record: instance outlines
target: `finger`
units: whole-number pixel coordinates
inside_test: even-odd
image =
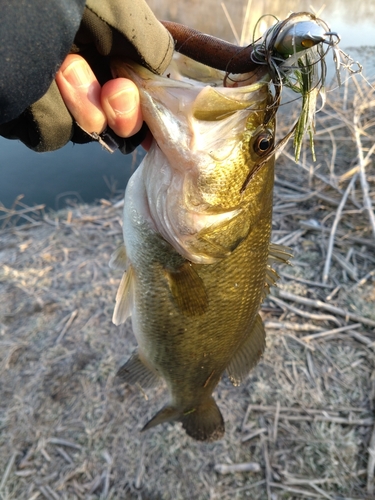
[[[67,107],[79,125],[86,131],[92,133],[100,133],[106,128],[106,117],[101,105],[100,95],[101,91],[100,85],[87,62],[80,56],[75,54],[71,54],[66,57],[56,77],[56,82],[58,86],[62,97]]]
[[[140,106],[139,93],[135,84],[130,80],[123,78],[116,78],[105,83],[102,88],[101,97],[101,104],[107,118],[109,127],[118,135],[122,137],[128,137],[138,132],[142,126],[143,120]]]

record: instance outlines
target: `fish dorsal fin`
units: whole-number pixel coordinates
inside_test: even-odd
[[[153,372],[143,363],[139,354],[138,350],[135,350],[131,356],[125,364],[121,366],[116,375],[120,378],[122,382],[125,382],[133,385],[137,383],[144,389],[155,387],[160,381],[159,377]]]
[[[117,292],[116,299],[115,307],[112,319],[112,321],[115,325],[119,325],[125,322],[127,318],[131,315],[133,304],[134,282],[134,273],[133,269],[130,265],[127,270],[123,275]]]
[[[175,301],[182,313],[187,316],[195,316],[204,314],[206,312],[208,305],[208,298],[203,281],[198,274],[192,263],[186,261],[183,265],[176,270],[165,269],[165,274],[167,278],[170,290]]]
[[[127,270],[128,261],[125,246],[126,245],[122,244],[120,246],[116,248],[111,257],[109,263],[109,267],[112,269],[117,269],[123,271]]]
[[[262,301],[269,295],[271,286],[274,286],[280,277],[276,270],[272,268],[269,264],[267,264],[265,274],[265,281],[262,293],[261,299]]]
[[[247,376],[251,370],[257,363],[264,352],[266,341],[265,342],[266,337],[263,322],[259,314],[258,313],[254,324],[240,347],[231,360],[226,370],[229,378],[234,386],[240,385]]]
[[[270,243],[269,248],[269,253],[266,270],[264,287],[262,291],[262,295],[261,300],[264,300],[270,292],[270,287],[275,285],[279,278],[280,278],[278,274],[274,268],[273,270],[272,264],[276,262],[276,263],[289,264],[290,260],[293,256],[290,248],[285,246],[273,243]]]
[[[269,248],[268,264],[272,264],[273,262],[277,262],[281,263],[288,264],[290,263],[290,259],[294,256],[290,248],[286,246],[277,244],[275,243],[270,243]]]

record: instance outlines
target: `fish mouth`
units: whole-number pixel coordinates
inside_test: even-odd
[[[155,140],[173,165],[182,172],[192,170],[197,162],[197,158],[192,161],[187,160],[186,155],[179,155],[179,162],[175,161],[177,151],[188,150],[194,153],[203,149],[216,161],[230,155],[231,151],[238,140],[238,135],[243,132],[243,126],[237,117],[233,117],[233,126],[223,125],[231,132],[225,134],[225,143],[209,132],[214,121],[218,128],[228,118],[242,110],[245,118],[250,110],[265,109],[263,104],[269,88],[269,76],[265,75],[257,81],[249,84],[246,75],[239,75],[239,82],[233,81],[233,87],[223,87],[224,72],[209,68],[192,60],[194,66],[190,73],[187,58],[178,54],[171,67],[166,70],[167,76],[155,75],[145,68],[131,61],[125,62],[115,59],[112,63],[113,75],[131,79],[139,90],[143,118],[147,124]],[[216,129],[216,136],[222,135]],[[188,116],[186,120],[183,115]]]
[[[223,87],[224,73],[216,71],[212,74],[213,84],[208,85],[206,67],[202,69],[202,83],[199,66],[187,76],[194,76],[195,80],[183,81],[170,78],[171,74],[159,76],[136,64],[119,62],[115,67],[117,76],[129,78],[138,86],[143,116],[155,140],[148,153],[143,169],[143,180],[147,201],[146,209],[158,233],[182,256],[195,264],[212,264],[228,256],[243,238],[244,229],[235,229],[238,223],[247,227],[248,223],[242,223],[244,210],[247,201],[242,198],[240,191],[250,164],[254,167],[255,159],[243,144],[244,139],[264,129],[263,124],[267,114],[265,110],[270,97],[268,76],[258,82],[236,87]],[[219,234],[231,226],[230,241],[221,241]],[[260,158],[256,155],[260,168],[267,162],[270,156]],[[179,57],[174,72],[184,61]],[[185,79],[189,68],[183,65]],[[241,74],[242,84],[247,81]],[[232,193],[228,197],[227,186]]]

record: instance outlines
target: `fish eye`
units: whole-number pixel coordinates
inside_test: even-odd
[[[267,132],[263,132],[256,138],[253,144],[253,148],[255,153],[259,156],[263,156],[269,152],[272,148],[274,143],[273,136],[271,133]]]

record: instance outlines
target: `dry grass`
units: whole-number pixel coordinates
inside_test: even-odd
[[[352,89],[359,100],[354,106],[350,92],[336,92],[318,119],[316,140],[317,162],[313,164],[307,152],[298,166],[292,161],[290,145],[278,160],[275,199],[273,240],[291,246],[295,255],[293,268],[282,267],[280,285],[264,305],[262,314],[267,325],[268,345],[265,356],[244,385],[236,389],[224,378],[215,394],[226,421],[226,438],[214,444],[197,443],[186,437],[179,424],[162,426],[140,435],[139,430],[167,398],[163,388],[147,392],[148,402],[138,389],[118,384],[113,375],[135,346],[130,324],[117,328],[110,322],[119,276],[107,266],[111,254],[121,239],[121,209],[108,201],[98,206],[80,206],[52,214],[37,215],[18,203],[5,216],[0,237],[0,322],[0,496],[1,500],[40,499],[223,499],[374,499],[375,432],[374,425],[375,367],[375,293],[374,286],[375,240],[370,221],[375,189],[375,174],[372,145],[375,129],[374,94],[362,86]],[[11,222],[19,216],[28,218],[26,225],[14,227]],[[289,127],[285,115],[282,129]],[[353,120],[355,110],[357,133]]]

